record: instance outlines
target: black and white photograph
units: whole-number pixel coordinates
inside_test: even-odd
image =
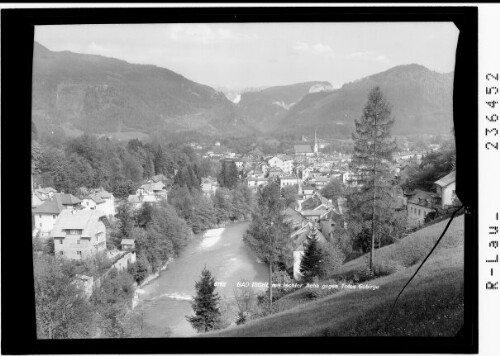
[[[463,209],[454,219],[438,247],[394,307],[394,298],[433,246],[453,212],[462,205],[455,192],[456,160],[453,120],[453,82],[458,30],[453,23],[205,23],[36,26],[33,59],[32,154],[33,247],[37,334],[38,339],[111,338],[286,336],[454,336],[463,325]]]
[[[11,327],[2,319],[2,341],[25,330],[26,344],[18,346],[29,353],[173,353],[181,345],[181,352],[346,352],[375,352],[388,349],[409,352],[477,352],[477,180],[476,104],[466,104],[465,97],[478,91],[476,74],[477,10],[454,8],[436,10],[415,8],[394,10],[364,8],[244,9],[223,7],[202,9],[71,9],[2,11],[2,85],[2,115],[13,128],[4,128],[2,138],[17,136],[16,122],[25,122],[26,143],[3,145],[4,175],[26,177],[26,184],[3,182],[1,191],[8,199],[20,186],[26,199],[17,199],[8,214],[26,212],[26,223],[12,224],[16,217],[1,219],[13,229],[2,238],[2,309],[13,314]],[[25,305],[29,317],[16,316],[18,306]],[[270,348],[254,338],[270,338]],[[10,66],[18,53],[19,70]],[[21,157],[26,157],[26,172],[22,171]],[[28,263],[19,263],[22,252]]]

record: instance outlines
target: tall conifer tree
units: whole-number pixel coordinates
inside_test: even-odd
[[[401,221],[394,221],[398,217],[395,211],[396,203],[394,199],[395,189],[391,182],[390,162],[392,161],[392,156],[396,149],[396,141],[391,136],[391,128],[394,124],[389,105],[379,87],[375,87],[370,93],[361,118],[355,121],[355,131],[352,136],[354,143],[354,152],[351,163],[351,168],[354,174],[354,178],[358,184],[348,199],[348,218],[351,231],[361,243],[363,250],[370,250],[369,268],[373,271],[374,248],[377,233],[382,234],[391,233],[396,225],[400,225]]]
[[[216,292],[215,294],[215,280],[212,276],[210,271],[205,266],[202,271],[201,278],[195,285],[195,287],[197,294],[192,305],[195,315],[193,316],[186,316],[186,318],[198,332],[207,332],[218,328],[220,323],[221,315],[219,308],[219,302],[220,298]]]
[[[313,237],[310,241],[307,247],[301,260],[300,267],[300,271],[303,276],[303,280],[308,283],[312,282],[314,277],[319,277],[321,273],[321,264],[323,259],[322,252],[318,245],[316,238]]]

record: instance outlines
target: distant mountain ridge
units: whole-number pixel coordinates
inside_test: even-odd
[[[208,86],[194,82],[170,70],[151,65],[131,64],[121,60],[101,56],[73,53],[68,51],[58,52],[51,51],[35,42],[34,53],[33,90],[33,117],[36,124],[67,124],[84,131],[99,133],[125,130],[152,131],[164,129],[173,131],[194,130],[202,130],[207,133],[221,133],[234,134],[255,131],[243,123],[239,122],[233,104],[221,93]]]
[[[321,137],[350,138],[354,127],[354,119],[360,117],[370,89],[377,85],[381,87],[392,107],[392,113],[396,120],[393,133],[398,134],[427,133],[449,133],[453,126],[452,111],[453,73],[441,74],[416,64],[404,65],[345,84],[336,90],[328,81],[314,81],[286,85],[247,89],[240,91],[222,90],[194,82],[170,70],[151,65],[132,64],[125,61],[96,55],[79,54],[67,51],[54,52],[35,42],[33,74],[33,120],[38,127],[61,126],[101,134],[105,133],[134,131],[146,133],[165,131],[171,132],[194,131],[210,135],[241,136],[260,133],[277,135],[286,134],[303,135],[316,128]]]
[[[286,85],[268,87],[262,90],[248,91],[241,94],[241,97],[237,104],[238,115],[247,123],[253,125],[261,131],[268,131],[270,122],[275,122],[287,114],[290,109],[305,96],[312,92],[318,92],[332,89],[333,88],[329,82],[323,81],[315,81]]]
[[[288,113],[273,123],[269,123],[270,131],[277,133],[305,133],[316,127],[324,136],[335,137],[349,137],[354,129],[354,119],[360,117],[369,92],[374,86],[380,86],[392,108],[392,114],[395,118],[393,134],[407,134],[422,133],[449,134],[453,126],[453,72],[443,74],[432,71],[421,65],[415,64],[394,67],[386,71],[366,77],[344,85],[339,89],[328,92],[311,93],[302,98],[302,100],[293,106]]]

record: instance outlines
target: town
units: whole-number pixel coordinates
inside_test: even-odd
[[[464,208],[456,193],[457,152],[455,147],[453,90],[455,52],[459,32],[453,23],[296,23],[187,23],[139,25],[38,26],[33,47],[31,130],[31,196],[32,242],[37,339],[283,336],[456,336],[464,318]],[[419,275],[406,290],[396,308],[392,306],[402,287],[420,269]]]
[[[301,260],[311,238],[323,244],[334,243],[338,229],[347,229],[346,208],[346,194],[349,188],[358,187],[362,184],[350,166],[352,154],[338,152],[330,149],[331,141],[319,138],[315,129],[310,138],[304,136],[289,148],[280,153],[266,154],[258,146],[243,154],[232,151],[218,140],[208,145],[195,142],[185,143],[185,150],[214,167],[234,167],[240,187],[245,185],[255,198],[267,186],[273,184],[279,187],[282,198],[287,200],[286,221],[291,230],[289,238],[293,263],[291,269],[292,281],[301,281]],[[87,300],[101,284],[101,279],[114,270],[119,272],[137,270],[136,240],[132,233],[122,237],[114,244],[110,242],[120,229],[123,217],[117,211],[142,212],[146,206],[159,206],[172,202],[169,198],[177,188],[174,182],[179,175],[178,168],[170,176],[161,174],[148,177],[129,189],[130,194],[122,194],[118,197],[103,188],[80,187],[71,193],[56,190],[52,187],[33,187],[32,196],[34,247],[38,254],[48,253],[77,263],[80,267],[73,277],[74,284],[82,289]],[[398,141],[401,145],[390,166],[392,181],[398,189],[396,210],[405,214],[406,222],[404,235],[414,231],[434,220],[449,216],[450,209],[458,204],[455,192],[455,171],[443,172],[429,189],[411,188],[411,184],[407,184],[426,158],[437,154],[449,141],[428,144],[424,150],[405,137],[399,137]],[[223,191],[221,177],[208,175],[200,177],[198,189],[205,199],[212,199]],[[136,289],[151,279],[147,274],[158,273],[159,268],[142,268],[146,270],[141,278],[134,275]],[[227,216],[224,221],[217,219],[205,228],[216,227],[235,219]],[[89,261],[96,261],[98,268],[88,268]],[[429,135],[423,138],[430,142],[440,142]],[[353,251],[354,256],[365,251]],[[101,137],[105,141],[109,138]]]

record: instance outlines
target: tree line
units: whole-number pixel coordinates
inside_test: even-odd
[[[84,134],[78,137],[55,142],[45,142],[41,144],[34,140],[32,142],[32,171],[36,184],[53,187],[59,191],[75,194],[80,187],[95,188],[102,187],[111,192],[117,197],[122,198],[132,193],[144,179],[159,175],[163,175],[174,180],[177,184],[191,187],[200,183],[202,177],[218,173],[218,166],[209,160],[200,157],[188,146],[160,143],[156,142],[144,143],[136,138],[125,143],[113,141],[103,137],[99,138],[94,135]]]
[[[134,278],[127,270],[119,272],[113,269],[104,277],[100,279],[100,285],[89,298],[85,291],[75,281],[78,274],[84,271],[88,273],[103,266],[77,264],[45,254],[34,253],[34,279],[37,337],[41,339],[103,338],[119,338],[140,337],[144,335],[139,328],[139,319],[141,315],[132,310],[132,299],[134,292]]]

